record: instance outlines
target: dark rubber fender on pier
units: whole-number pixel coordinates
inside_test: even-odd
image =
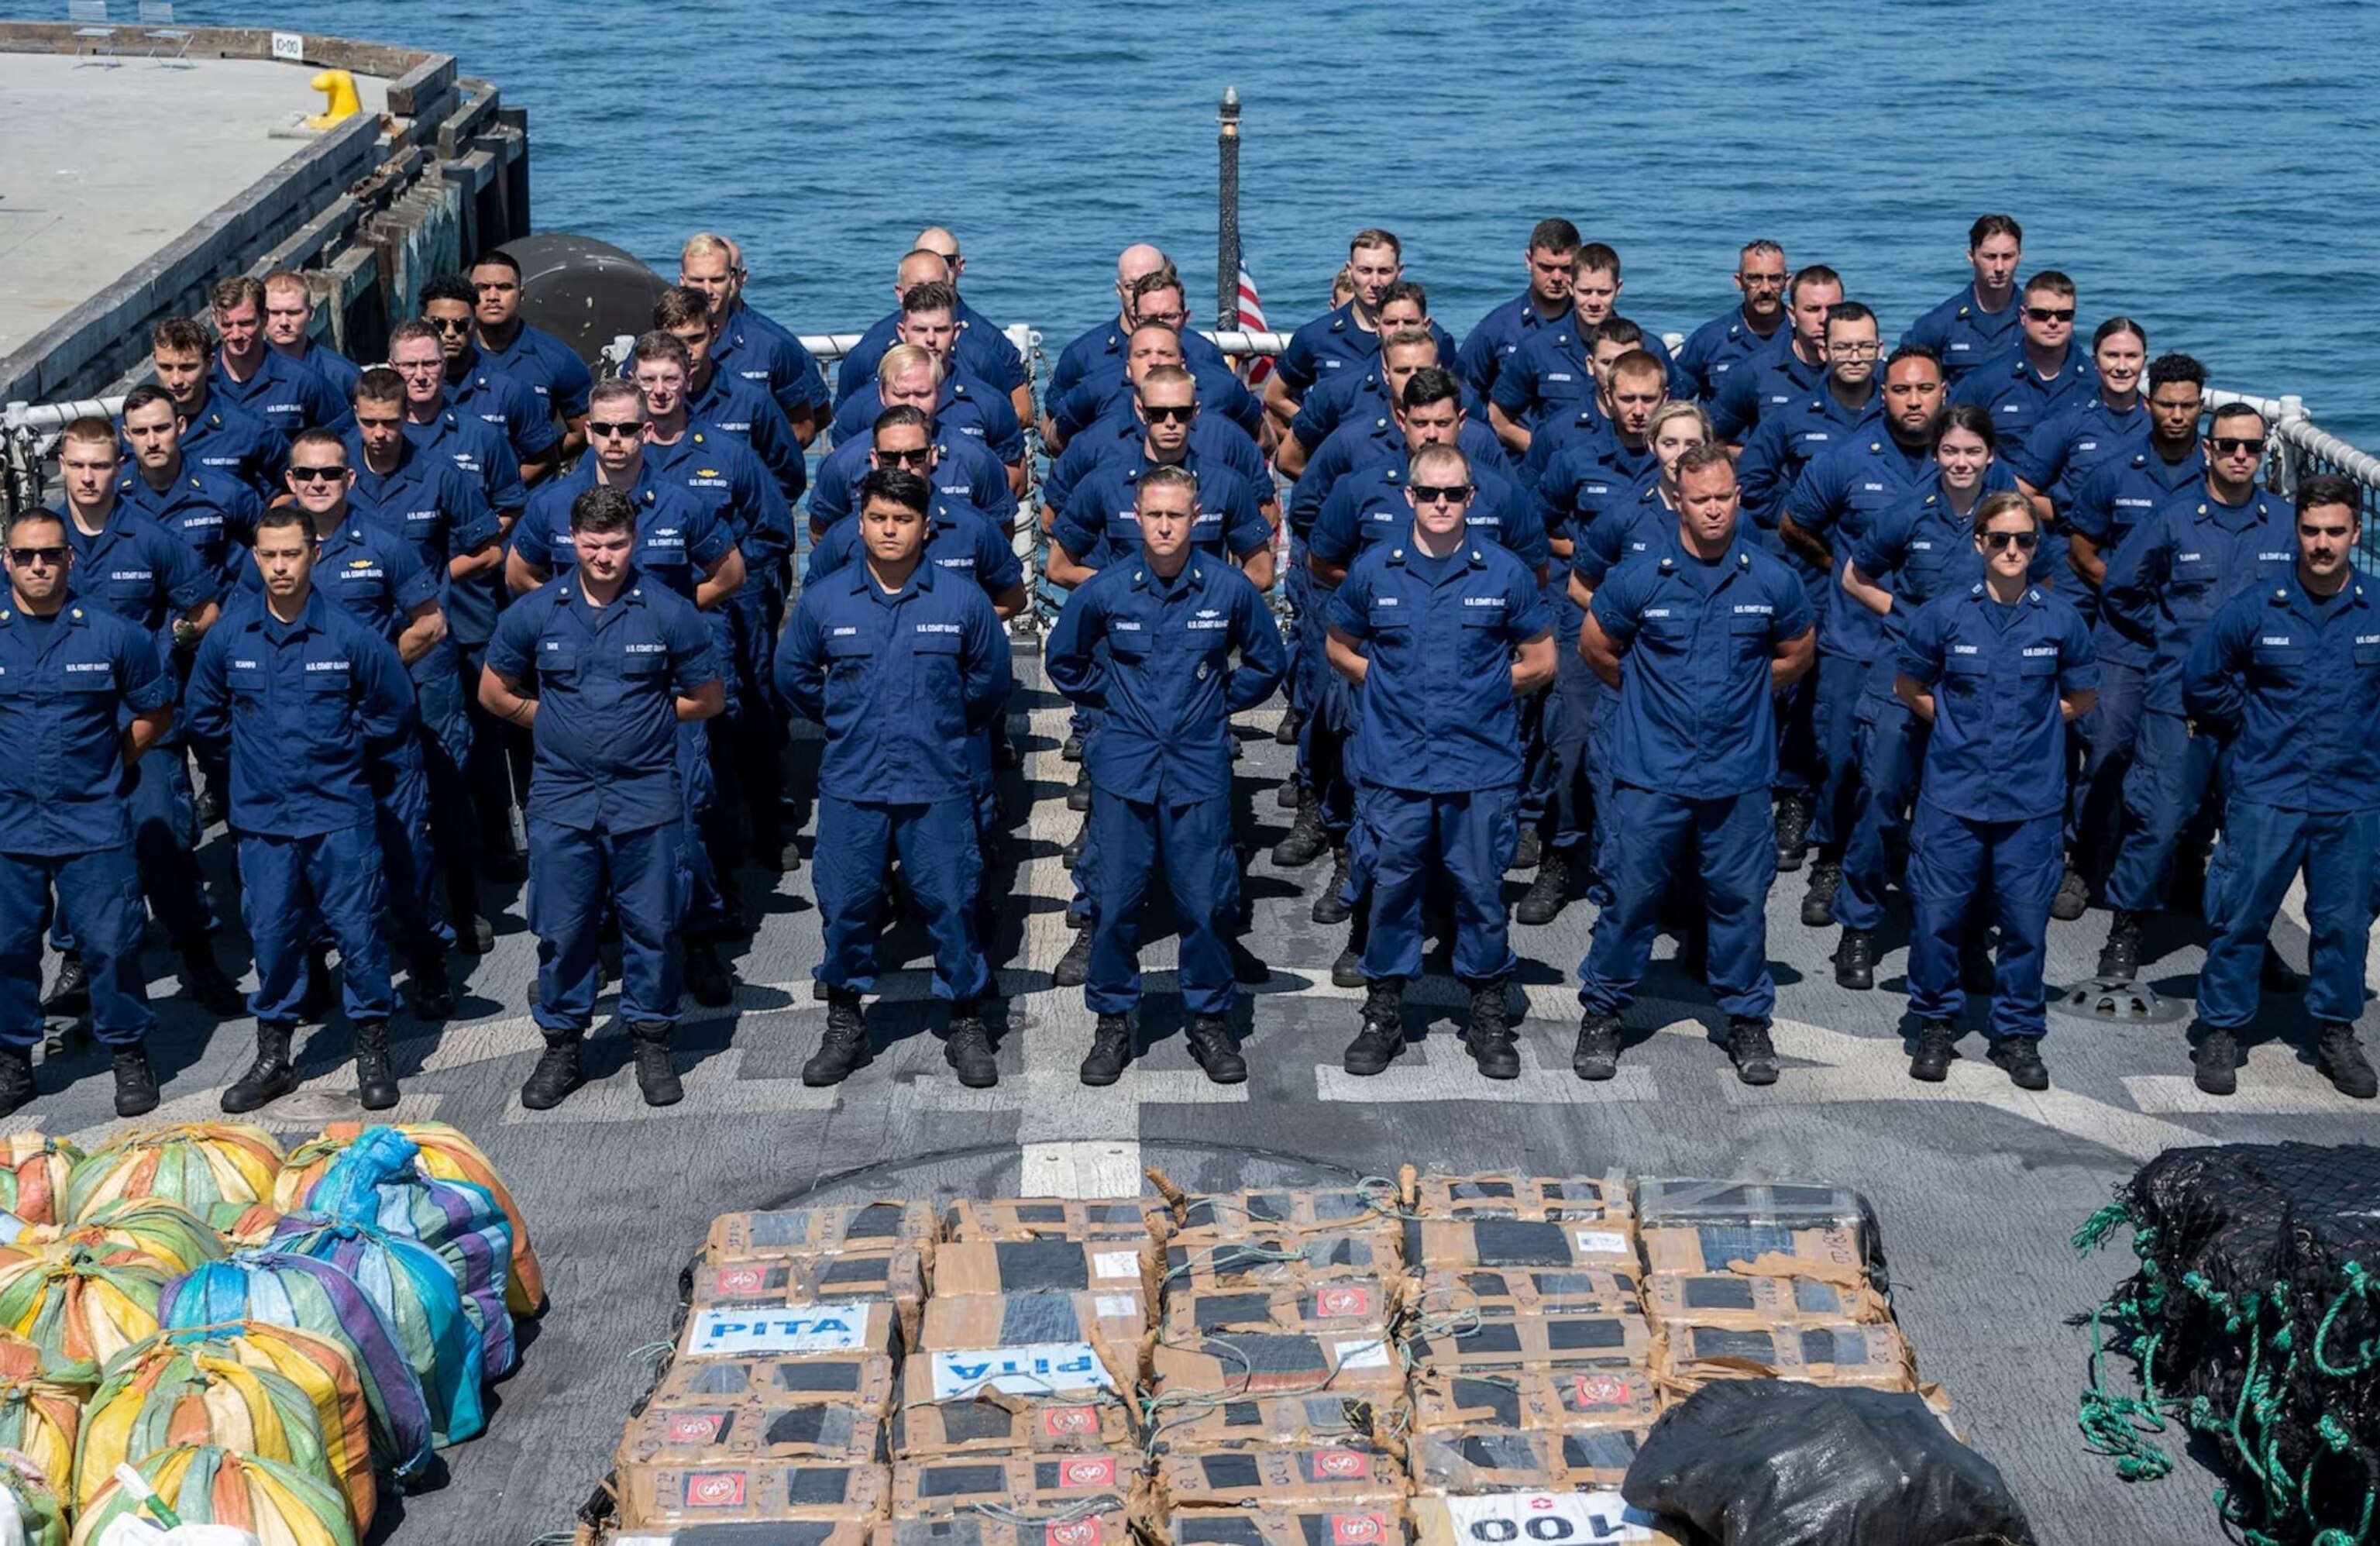
[[[653,303],[670,282],[630,254],[599,239],[565,231],[528,236],[501,246],[522,268],[524,298],[521,313],[529,323],[563,338],[591,368],[601,349],[619,335],[641,335],[650,329]]]

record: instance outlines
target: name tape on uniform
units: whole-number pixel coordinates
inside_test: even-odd
[[[968,1396],[988,1384],[1002,1394],[1027,1395],[1088,1389],[1114,1391],[1113,1380],[1091,1345],[1086,1342],[1023,1345],[978,1350],[932,1352],[930,1357],[933,1397],[937,1401]]]

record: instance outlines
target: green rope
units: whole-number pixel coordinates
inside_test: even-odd
[[[2131,1221],[2131,1210],[2122,1202],[2111,1202],[2095,1211],[2072,1236],[2070,1243],[2080,1255],[2087,1256],[2094,1250],[2101,1248],[2117,1226]]]
[[[2359,1520],[2352,1533],[2334,1527],[2322,1529],[2315,1536],[2312,1546],[2364,1546],[2370,1536],[2376,1506],[2380,1504],[2380,1488],[2372,1481],[2372,1463],[2366,1458],[2367,1485]],[[2331,1415],[2326,1413],[2316,1420],[2315,1432],[2331,1455],[2347,1455],[2359,1450],[2350,1433]],[[2299,1511],[2309,1522],[2313,1518],[2313,1486],[2320,1455],[2310,1457],[2299,1491]]]
[[[2316,1368],[2326,1376],[2342,1379],[2357,1377],[2369,1371],[2380,1361],[2380,1343],[2367,1336],[2354,1354],[2354,1362],[2335,1366],[2325,1352],[2334,1324],[2350,1301],[2370,1297],[2375,1290],[2373,1277],[2361,1263],[2350,1261],[2342,1271],[2348,1284],[2329,1308],[2317,1330],[2313,1348]]]
[[[2167,1423],[2148,1371],[2159,1333],[2149,1333],[2141,1345],[2151,1351],[2140,1357],[2143,1392],[2138,1398],[2110,1391],[2102,1374],[2102,1360],[2107,1348],[2103,1318],[2109,1307],[2102,1305],[2093,1311],[2093,1346],[2089,1361],[2090,1385],[2082,1397],[2078,1423],[2091,1452],[2114,1457],[2119,1477],[2127,1481],[2159,1479],[2172,1471],[2173,1462],[2164,1450],[2146,1436],[2166,1432]]]

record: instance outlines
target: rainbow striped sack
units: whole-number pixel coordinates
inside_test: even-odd
[[[28,1231],[19,1242],[19,1249],[30,1245],[52,1256],[80,1247],[105,1260],[117,1260],[127,1255],[157,1265],[173,1277],[225,1257],[226,1251],[218,1235],[179,1204],[159,1198],[127,1198],[96,1208],[80,1223],[67,1226],[44,1226]]]
[[[176,1332],[249,1320],[293,1327],[335,1344],[352,1364],[366,1404],[371,1452],[403,1478],[428,1461],[433,1439],[428,1399],[393,1330],[364,1289],[343,1268],[308,1256],[265,1250],[237,1252],[226,1262],[209,1264],[169,1285],[161,1302],[161,1320],[167,1330]]]
[[[357,1537],[339,1492],[326,1482],[288,1465],[210,1445],[182,1445],[152,1455],[135,1463],[140,1474],[186,1524],[218,1524],[243,1529],[269,1546],[357,1546]],[[94,1546],[116,1517],[138,1515],[139,1505],[112,1477],[77,1519],[72,1546]]]
[[[0,1492],[14,1503],[20,1519],[26,1546],[67,1546],[68,1532],[58,1491],[36,1472],[32,1463],[20,1454],[0,1447]]]
[[[60,1200],[65,1195],[72,1168],[84,1158],[83,1150],[72,1144],[36,1132],[0,1137],[0,1208],[29,1224],[53,1224],[61,1219]]]
[[[252,1203],[268,1199],[284,1157],[278,1143],[261,1128],[241,1124],[201,1122],[138,1132],[90,1155],[73,1168],[67,1187],[65,1219],[78,1223],[97,1207],[125,1197],[164,1197],[203,1217],[219,1202]]]
[[[268,1245],[283,1213],[282,1210],[267,1202],[242,1204],[227,1202],[214,1205],[202,1215],[207,1225],[231,1248],[260,1248]]]
[[[58,1256],[0,1253],[0,1329],[32,1342],[48,1367],[75,1363],[102,1364],[127,1347],[156,1333],[159,1297],[171,1273],[126,1253],[107,1260],[86,1248],[67,1248]]]
[[[246,1455],[282,1462],[337,1486],[314,1402],[297,1384],[276,1372],[249,1366],[202,1342],[185,1345],[160,1337],[112,1362],[82,1420],[76,1455],[75,1506],[88,1509],[118,1464],[183,1444],[212,1444]]]
[[[63,1494],[69,1487],[82,1406],[97,1372],[90,1364],[67,1365],[55,1370],[45,1369],[39,1351],[32,1344],[14,1337],[0,1339],[0,1450],[14,1452],[35,1469],[47,1489]]]
[[[393,1129],[414,1142],[420,1150],[417,1161],[423,1174],[439,1179],[468,1182],[485,1188],[504,1211],[512,1227],[512,1271],[505,1299],[515,1316],[532,1316],[543,1311],[547,1294],[524,1213],[483,1151],[458,1129],[441,1122],[395,1125]],[[328,1126],[319,1137],[293,1150],[275,1186],[274,1204],[286,1211],[310,1206],[313,1188],[332,1161],[367,1130],[359,1123],[338,1123]]]
[[[370,1442],[370,1413],[356,1369],[345,1349],[332,1340],[289,1327],[252,1320],[169,1333],[119,1357],[118,1369],[168,1341],[178,1347],[280,1376],[299,1389],[310,1401],[330,1473],[347,1496],[350,1516],[359,1536],[369,1530],[375,1516],[377,1496]]]
[[[285,1216],[273,1249],[333,1263],[350,1275],[382,1313],[427,1394],[435,1444],[443,1445],[469,1440],[484,1430],[482,1349],[455,1278],[443,1259],[420,1243],[361,1223],[301,1213]]]
[[[382,1126],[366,1130],[352,1146],[333,1161],[313,1190],[309,1211],[323,1217],[371,1224],[391,1235],[417,1241],[438,1253],[460,1286],[466,1312],[481,1340],[483,1375],[492,1381],[513,1371],[516,1358],[506,1286],[512,1255],[511,1224],[490,1191],[475,1184],[431,1177],[420,1167],[419,1147],[396,1128]]]

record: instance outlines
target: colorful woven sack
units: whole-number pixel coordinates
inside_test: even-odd
[[[68,1365],[54,1370],[45,1369],[38,1348],[20,1338],[0,1338],[0,1450],[13,1451],[34,1467],[48,1489],[63,1495],[70,1488],[82,1404],[90,1394],[97,1370],[88,1364]]]
[[[423,1173],[438,1179],[468,1182],[486,1189],[504,1211],[512,1228],[512,1272],[506,1293],[507,1305],[516,1316],[532,1316],[542,1311],[547,1301],[541,1269],[532,1246],[525,1215],[484,1152],[458,1129],[445,1123],[428,1122],[393,1126],[419,1148],[418,1163]],[[368,1130],[358,1123],[340,1123],[328,1126],[319,1137],[292,1150],[275,1187],[274,1203],[285,1211],[310,1206],[313,1187],[333,1160]]]
[[[310,1213],[293,1213],[285,1217],[273,1249],[330,1262],[352,1276],[382,1313],[427,1395],[435,1443],[444,1445],[473,1438],[484,1430],[482,1346],[454,1274],[442,1258],[424,1245],[361,1223],[332,1220]]]
[[[210,1208],[202,1216],[207,1224],[230,1248],[261,1248],[268,1244],[284,1211],[266,1202],[242,1204],[225,1201]]]
[[[38,1133],[21,1133],[0,1138],[0,1208],[29,1224],[47,1224],[59,1223],[71,1171],[84,1157],[83,1151],[73,1144]]]
[[[182,1445],[152,1455],[135,1463],[139,1473],[186,1524],[218,1524],[245,1530],[268,1546],[356,1546],[357,1537],[340,1493],[326,1482],[288,1465],[210,1445]],[[90,1505],[79,1514],[72,1539],[74,1546],[94,1546],[117,1516],[139,1514],[139,1503],[111,1477]]]
[[[55,1256],[74,1248],[87,1248],[103,1260],[116,1260],[128,1256],[160,1266],[174,1277],[227,1255],[219,1235],[180,1205],[161,1198],[126,1198],[94,1209],[81,1223],[66,1226],[43,1226],[27,1231],[18,1246],[36,1245],[45,1254]]]
[[[252,1203],[268,1199],[284,1156],[278,1143],[261,1128],[241,1124],[202,1122],[137,1132],[91,1154],[74,1168],[67,1186],[65,1221],[80,1222],[91,1210],[125,1197],[164,1197],[203,1217],[219,1202]]]
[[[350,1514],[359,1535],[369,1530],[374,1517],[377,1495],[370,1438],[370,1415],[356,1369],[347,1353],[334,1340],[293,1328],[257,1321],[241,1321],[163,1333],[160,1339],[121,1354],[115,1369],[143,1357],[164,1341],[281,1377],[298,1388],[310,1403],[328,1468],[348,1498]]]
[[[15,1503],[20,1520],[25,1546],[67,1546],[69,1539],[64,1508],[56,1489],[39,1474],[32,1462],[21,1454],[0,1447],[0,1491]]]
[[[336,1345],[351,1363],[366,1403],[371,1452],[402,1478],[427,1461],[433,1439],[430,1408],[420,1382],[386,1320],[361,1285],[338,1266],[309,1257],[274,1250],[239,1251],[225,1262],[210,1264],[169,1285],[161,1303],[161,1318],[167,1331],[179,1332],[250,1320],[294,1327]]]
[[[482,1347],[482,1367],[486,1379],[496,1380],[512,1371],[516,1357],[506,1288],[513,1256],[511,1223],[490,1190],[476,1184],[431,1176],[419,1163],[421,1150],[399,1129],[382,1126],[367,1130],[331,1163],[314,1188],[308,1211],[320,1216],[373,1225],[386,1233],[419,1242],[438,1254],[455,1278]]]
[[[183,1344],[159,1337],[113,1362],[82,1419],[76,1457],[75,1506],[87,1509],[118,1464],[181,1444],[212,1444],[251,1456],[280,1461],[335,1486],[340,1480],[332,1468],[315,1405],[304,1390],[275,1371],[252,1367],[204,1342]]]
[[[57,1256],[0,1253],[0,1328],[34,1344],[48,1368],[75,1363],[103,1364],[128,1346],[156,1333],[159,1296],[171,1274],[126,1252],[110,1260],[85,1247],[64,1248]]]

